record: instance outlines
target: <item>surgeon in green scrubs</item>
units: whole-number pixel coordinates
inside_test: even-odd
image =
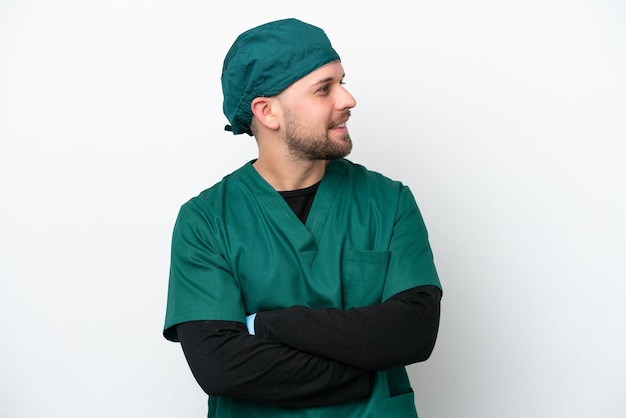
[[[439,324],[441,288],[423,219],[408,187],[346,159],[353,145],[346,125],[357,102],[344,86],[344,67],[323,30],[295,19],[283,19],[252,28],[236,38],[224,61],[222,81],[227,130],[256,137],[259,156],[182,205],[173,232],[170,276],[164,337],[181,344],[192,373],[208,396],[208,416],[218,418],[376,418],[417,417],[412,388],[404,366],[428,359],[435,345]]]

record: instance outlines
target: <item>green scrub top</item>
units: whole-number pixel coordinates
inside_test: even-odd
[[[222,320],[243,322],[250,313],[303,305],[313,309],[327,307],[346,309],[382,302],[397,293],[419,285],[440,285],[422,216],[408,187],[344,159],[329,162],[305,224],[300,221],[285,201],[257,172],[250,162],[182,206],[174,230],[169,288],[164,336],[173,341],[178,341],[174,325],[191,320]],[[412,390],[405,368],[378,372],[370,398],[337,405],[305,409],[277,407],[267,404],[223,397],[209,397],[209,417],[334,418],[416,417]]]

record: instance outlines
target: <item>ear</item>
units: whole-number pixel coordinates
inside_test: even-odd
[[[279,129],[280,125],[279,121],[275,112],[275,106],[278,104],[271,98],[262,97],[258,97],[253,99],[251,103],[251,109],[253,114],[259,123],[271,130],[275,130]]]

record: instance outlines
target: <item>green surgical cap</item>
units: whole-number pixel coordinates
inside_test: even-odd
[[[244,32],[237,38],[225,57],[221,79],[224,98],[223,111],[230,123],[226,128],[236,134],[246,133],[251,135],[250,126],[252,117],[251,104],[252,100],[258,97],[273,97],[296,81],[326,64],[340,59],[323,30],[317,27],[295,19],[285,19],[264,24]]]

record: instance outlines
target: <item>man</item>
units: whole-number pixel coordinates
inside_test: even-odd
[[[255,135],[259,150],[258,157],[182,206],[173,233],[170,281],[164,336],[181,344],[195,378],[209,397],[209,418],[302,417],[317,418],[416,417],[413,394],[404,366],[429,358],[438,332],[441,290],[424,224],[409,188],[344,159],[351,151],[352,144],[346,124],[356,102],[343,85],[344,71],[338,55],[322,30],[292,18],[261,25],[241,34],[226,55],[222,76],[224,110],[233,133]]]

